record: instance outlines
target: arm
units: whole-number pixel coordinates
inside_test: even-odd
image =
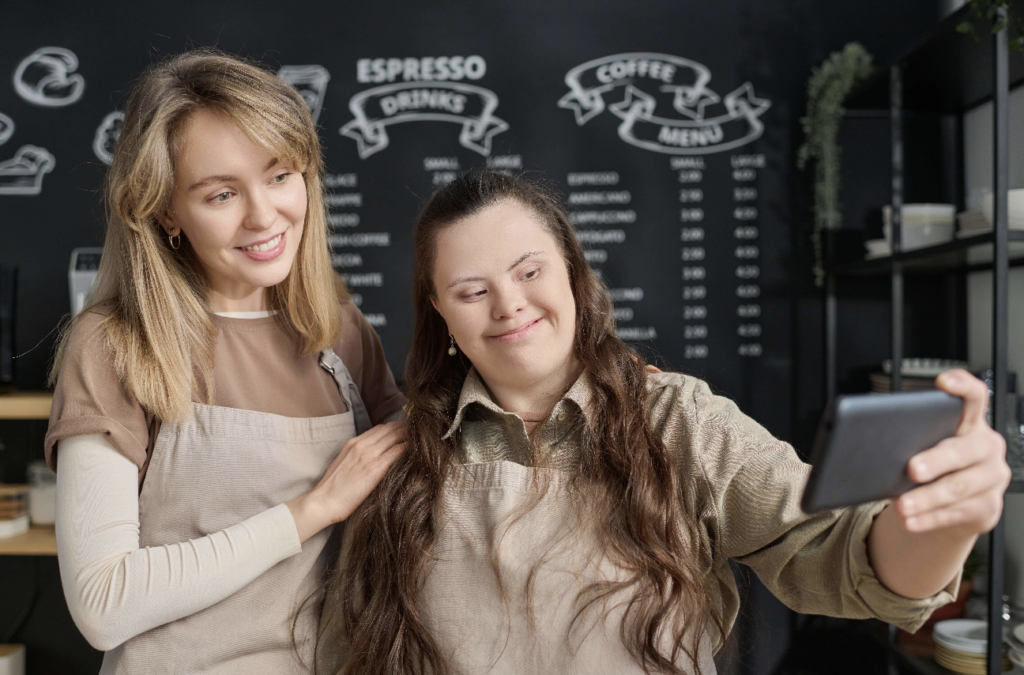
[[[988,393],[985,384],[965,371],[950,371],[937,378],[937,388],[964,398],[963,414],[955,436],[914,457],[908,467],[908,474],[915,482],[926,484],[904,494],[878,515],[872,527],[868,543],[871,564],[882,583],[893,592],[909,598],[923,598],[935,594],[959,573],[979,534],[989,531],[996,525],[1002,512],[1003,496],[1010,479],[1010,471],[1005,459],[1005,441],[985,420]]]
[[[187,542],[143,549],[139,547],[138,467],[118,452],[102,435],[72,437],[58,442],[58,453],[56,530],[60,573],[70,613],[89,644],[104,652],[147,630],[204,609],[231,595],[275,564],[301,550],[295,524],[286,505],[279,505],[222,531]]]
[[[716,577],[727,592],[727,603],[732,611],[737,603],[727,562],[729,557],[751,568],[771,592],[790,608],[800,612],[850,618],[879,618],[912,631],[922,624],[935,608],[952,601],[956,582],[925,599],[911,600],[894,593],[880,582],[868,559],[867,539],[877,515],[885,508],[884,502],[814,514],[804,514],[799,504],[810,470],[787,443],[779,441],[725,398],[713,395],[706,384],[694,378],[684,378],[675,395],[659,397],[673,402],[662,416],[667,446],[681,448],[680,478],[691,487],[683,491],[690,513],[698,514],[715,552]],[[656,379],[679,376],[653,375]]]
[[[59,441],[56,527],[60,572],[71,615],[87,640],[97,649],[108,651],[142,632],[200,611],[231,595],[282,560],[301,551],[301,543],[330,524],[344,520],[363,501],[404,448],[402,425],[394,423],[377,427],[347,442],[314,490],[288,503],[279,505],[224,530],[186,542],[146,548],[139,548],[138,467],[115,449],[103,435],[77,436]]]

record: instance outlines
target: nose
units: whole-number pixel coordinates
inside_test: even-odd
[[[249,192],[246,206],[247,210],[245,216],[244,225],[247,229],[258,230],[265,230],[271,228],[277,219],[277,209],[271,196],[263,189],[256,189]]]
[[[514,318],[520,312],[524,310],[527,305],[526,299],[519,287],[513,284],[511,284],[494,289],[493,294],[494,299],[492,307],[492,315],[495,320]]]

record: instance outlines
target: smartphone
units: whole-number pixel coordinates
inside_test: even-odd
[[[963,400],[940,391],[838,396],[822,416],[811,456],[812,470],[801,503],[804,512],[811,513],[899,496],[917,485],[906,474],[907,463],[915,455],[954,435],[962,414]]]

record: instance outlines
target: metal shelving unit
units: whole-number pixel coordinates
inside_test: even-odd
[[[993,274],[993,426],[1005,435],[1006,417],[1008,342],[1008,268],[1024,264],[1024,232],[1008,230],[1009,123],[1008,104],[1010,85],[1024,81],[1024,59],[1008,54],[1006,29],[991,37],[990,25],[975,21],[981,40],[977,42],[955,30],[960,21],[972,19],[966,6],[942,21],[933,33],[854,93],[846,104],[848,108],[887,110],[891,122],[892,206],[892,254],[886,257],[834,266],[830,241],[827,250],[828,272],[825,287],[826,396],[831,398],[837,394],[837,317],[836,276],[891,275],[891,353],[894,364],[900,364],[904,355],[904,275],[942,272],[965,277],[970,271],[991,270]],[[907,113],[958,114],[989,100],[993,101],[994,183],[994,230],[990,233],[912,251],[901,251],[901,210],[904,200],[903,120]],[[988,675],[1001,673],[1004,527],[1002,520],[989,536],[988,635]],[[890,631],[889,673],[895,673],[897,663],[926,675],[934,672],[926,662],[904,657],[894,643],[894,631]],[[989,260],[978,263],[968,251],[987,246],[992,252]],[[892,391],[901,391],[900,368],[892,369]],[[1024,491],[1024,480],[1011,484],[1012,491]],[[984,76],[991,71],[991,82]]]

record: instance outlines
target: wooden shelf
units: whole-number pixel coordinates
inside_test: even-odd
[[[53,526],[31,526],[28,532],[12,537],[0,539],[0,555],[44,556],[57,555],[55,531]]]
[[[14,392],[0,395],[0,419],[17,419],[30,420],[49,419],[53,395],[49,392]]]

